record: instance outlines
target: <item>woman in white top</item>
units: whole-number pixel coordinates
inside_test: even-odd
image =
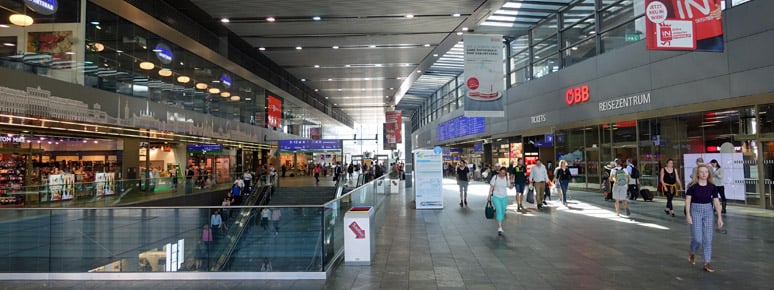
[[[721,205],[722,203],[722,209],[721,213],[724,214],[726,213],[726,208],[727,202],[724,188],[723,179],[723,170],[716,159],[710,160],[710,166],[712,177],[713,182],[715,185],[720,195]]]
[[[513,188],[511,183],[506,173],[508,168],[502,167],[498,169],[498,174],[491,179],[490,183],[489,200],[494,204],[496,215],[496,220],[498,223],[498,235],[502,235],[503,231],[502,226],[502,221],[504,220],[506,207],[508,203],[507,193],[507,189]]]

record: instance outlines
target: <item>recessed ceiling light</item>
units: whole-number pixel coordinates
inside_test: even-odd
[[[320,65],[314,65],[315,68],[320,68]]]
[[[16,46],[16,44],[7,42],[2,44],[4,45],[2,46],[12,47]]]
[[[463,32],[457,32],[456,35],[460,36],[464,34]]]
[[[410,19],[415,17],[414,16],[413,14],[406,14],[405,17],[406,18]]]
[[[369,45],[369,48],[376,48],[376,45]]]
[[[371,79],[367,77],[363,80],[369,80]]]
[[[260,52],[261,51],[265,51],[267,49],[264,47],[259,47]]]
[[[315,92],[319,92],[319,89],[314,89]]]
[[[424,44],[424,47],[430,47],[430,44]]]
[[[339,49],[339,46],[336,45],[336,46],[331,47],[334,49]]]
[[[300,50],[304,49],[300,46],[295,47],[296,50]]]
[[[389,95],[386,95],[385,98],[389,98]]]
[[[388,89],[393,90],[395,89],[391,87],[391,88]]]
[[[459,17],[462,15],[459,13],[453,13],[452,16],[455,17]]]
[[[346,65],[344,66],[346,67],[350,67],[352,66],[348,64]]]
[[[325,99],[329,99],[329,97],[325,97]]]
[[[228,18],[224,18],[226,17],[222,18],[219,20],[223,23],[229,23],[230,21],[230,19]]]
[[[336,91],[342,91],[342,89],[340,88]]]
[[[468,27],[464,27],[463,26],[462,31],[467,31],[470,29]]]
[[[361,88],[361,91],[366,91],[366,89],[365,88]]]
[[[417,70],[417,73],[421,73],[422,71],[421,70]]]
[[[402,80],[404,78],[400,77],[395,78],[398,80]]]
[[[329,81],[333,81],[333,79],[331,78],[326,79]]]
[[[266,21],[270,22],[274,22],[277,20],[273,17],[268,17],[267,16]]]
[[[321,19],[321,17],[319,16],[315,16],[311,18],[316,21],[320,21]]]
[[[382,64],[375,64],[376,67],[382,67]]]
[[[434,57],[438,57],[438,54],[433,54]]]
[[[301,78],[302,83],[303,82],[304,82],[308,81],[304,78]]]

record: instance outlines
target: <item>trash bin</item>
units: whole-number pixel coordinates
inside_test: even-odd
[[[344,217],[344,227],[345,264],[352,265],[370,265],[375,253],[374,212],[374,208],[369,206],[362,207],[354,207],[347,212]]]

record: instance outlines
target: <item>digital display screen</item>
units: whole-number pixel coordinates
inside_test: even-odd
[[[279,140],[279,146],[280,150],[287,151],[319,151],[338,150],[342,150],[342,141],[337,139],[324,139],[320,140]]]
[[[469,135],[479,134],[485,132],[485,117],[468,117],[460,116],[440,124],[437,130],[438,140],[442,141]]]

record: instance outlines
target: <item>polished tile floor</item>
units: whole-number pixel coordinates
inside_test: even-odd
[[[658,199],[654,202],[635,202],[631,205],[632,217],[615,217],[613,203],[603,201],[599,193],[575,192],[568,208],[560,205],[555,197],[548,208],[539,212],[517,213],[514,205],[508,209],[502,238],[497,236],[495,222],[484,218],[483,210],[487,187],[481,183],[470,185],[469,208],[459,208],[454,180],[444,180],[445,206],[443,210],[414,210],[411,193],[390,195],[380,215],[376,245],[376,256],[371,266],[357,266],[341,265],[328,280],[240,281],[70,281],[1,281],[0,289],[273,289],[733,289],[773,289],[774,269],[771,259],[774,254],[774,211],[748,208],[731,207],[726,218],[727,227],[715,233],[713,261],[716,272],[711,274],[701,271],[702,256],[698,254],[696,266],[687,263],[689,232],[682,213],[673,219],[662,212],[664,201]]]

